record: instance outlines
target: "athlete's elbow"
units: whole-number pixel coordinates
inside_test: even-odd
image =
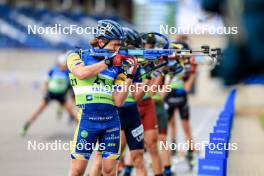
[[[82,80],[93,77],[93,76],[97,75],[97,73],[91,72],[79,72],[78,76],[76,77],[80,80]]]
[[[83,80],[84,79],[84,75],[82,71],[79,69],[76,68],[72,70],[72,74],[79,80]]]
[[[81,66],[80,67],[76,66],[72,71],[72,72],[76,77],[77,79],[82,80],[83,80],[90,77],[90,72],[89,72],[82,68],[85,68]]]
[[[74,74],[77,79],[79,80],[83,80],[84,78],[85,77],[81,74],[75,74],[77,73]]]
[[[86,79],[89,75],[88,75],[85,73],[81,71],[75,71],[74,74],[76,76],[78,80],[82,80]]]
[[[144,96],[144,93],[143,95],[141,94],[135,94],[133,97],[136,102],[138,102],[142,100]]]
[[[77,74],[76,76],[79,80],[83,80],[87,77],[85,75],[80,73],[81,74]]]
[[[115,106],[120,107],[124,106],[123,105],[123,102],[121,101],[115,101]]]
[[[119,107],[123,106],[124,101],[121,100],[121,98],[115,98],[114,101],[115,106]]]
[[[136,102],[140,101],[141,99],[141,97],[137,96],[134,97],[134,98]]]

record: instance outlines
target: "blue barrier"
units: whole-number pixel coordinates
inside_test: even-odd
[[[230,134],[230,128],[221,126],[215,126],[214,128],[214,132],[217,133],[223,133]]]
[[[226,176],[226,168],[227,164],[226,160],[208,159],[199,159],[198,176]]]
[[[224,146],[227,144],[223,143],[216,143],[218,144],[214,145],[214,148],[211,148],[208,146],[205,147],[205,158],[208,159],[221,159],[219,160],[223,159],[221,160],[227,159],[228,154],[228,150],[227,149],[226,151]],[[222,147],[220,148],[222,149],[217,149],[217,147],[216,146]]]
[[[203,159],[199,159],[198,170],[198,175],[201,176],[226,176],[227,172],[227,161],[229,152],[228,147],[229,140],[230,140],[233,121],[235,109],[235,105],[236,89],[232,89],[234,90],[231,90],[226,100],[223,111],[221,111],[214,127],[212,133],[210,133],[210,143],[206,146],[205,151],[205,158]],[[210,144],[214,144],[212,148]],[[216,147],[218,146],[219,148]]]
[[[221,121],[217,121],[216,124],[216,126],[221,127],[226,127],[231,129],[232,125],[231,127],[231,123]]]
[[[217,133],[213,132],[215,133],[210,133],[210,143],[228,143],[229,141],[229,136],[230,138],[229,134]]]

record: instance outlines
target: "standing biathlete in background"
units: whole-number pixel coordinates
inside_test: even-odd
[[[67,94],[70,88],[70,84],[68,76],[68,72],[66,61],[66,56],[67,55],[63,54],[57,58],[56,65],[50,69],[48,73],[48,77],[44,84],[45,97],[41,100],[41,102],[37,108],[32,114],[31,116],[26,122],[22,128],[21,127],[20,134],[23,136],[25,136],[29,128],[34,121],[38,118],[41,113],[46,108],[50,101],[55,100],[60,103],[60,105],[64,107],[69,114],[70,118],[74,120],[76,120],[76,118],[73,109],[73,105],[71,101],[72,100],[67,99]]]
[[[129,94],[122,107],[118,107],[118,111],[121,124],[121,155],[120,160],[122,161],[118,164],[123,164],[122,155],[127,143],[130,151],[128,154],[130,154],[133,164],[136,170],[136,174],[142,176],[147,176],[147,172],[145,167],[143,155],[144,155],[144,130],[140,120],[140,116],[137,107],[137,101],[143,97],[144,93],[143,89],[138,89],[138,91],[129,92]],[[137,31],[133,30],[129,28],[123,28],[126,37],[125,42],[125,46],[129,48],[141,48],[141,38]],[[101,163],[101,159],[102,161],[101,155],[97,153],[93,166],[90,173],[90,176],[100,176],[102,168]],[[127,78],[123,73],[116,81],[116,83],[121,84]],[[151,81],[147,79],[143,83],[143,85],[148,85]],[[133,81],[134,87],[138,81],[134,79]],[[123,174],[126,175],[126,172]]]
[[[120,92],[119,88],[112,88],[117,80],[122,79],[123,74],[123,70],[115,66],[120,66],[120,54],[112,58],[102,58],[92,57],[88,51],[80,52],[82,51],[69,54],[67,63],[70,71],[70,77],[75,96],[76,105],[80,106],[80,121],[75,133],[73,143],[74,144],[71,153],[71,165],[69,175],[72,176],[82,176],[84,173],[93,150],[92,146],[98,142],[100,151],[102,156],[102,169],[103,175],[110,176],[116,175],[116,168],[120,154],[120,122],[117,107],[122,106],[123,102],[127,98],[128,92],[127,86],[131,85],[137,63],[135,59],[131,58],[126,60],[130,65],[126,73],[126,78],[122,85],[123,88]],[[117,51],[119,49],[124,38],[124,33],[122,27],[116,22],[109,20],[98,20],[97,32],[94,39],[91,43],[95,46],[113,51]]]
[[[155,109],[155,105],[148,91],[144,96],[142,101],[138,102],[138,108],[143,126],[144,128],[144,145],[146,149],[149,153],[151,158],[153,172],[155,176],[159,176],[163,175],[162,172],[161,159],[159,153],[157,143],[158,145],[158,127],[156,113]],[[148,34],[144,39],[143,37],[143,47],[146,49],[151,49],[155,48],[156,41],[156,37],[152,34]],[[145,75],[143,76],[142,76],[140,81],[142,82],[146,79],[151,79],[151,81],[150,85],[155,85],[154,81],[151,77],[151,73],[147,74],[145,74],[145,70],[143,66],[141,70],[140,68],[140,75]],[[128,161],[129,165],[132,161]]]
[[[158,137],[160,142],[164,144],[166,144],[167,140],[167,136],[168,120],[168,116],[166,111],[164,107],[164,103],[163,101],[165,94],[166,96],[166,91],[167,89],[163,86],[167,86],[163,83],[165,82],[165,78],[166,72],[161,70],[160,71],[156,71],[154,74],[156,78],[158,74],[159,75],[162,75],[163,77],[158,84],[161,88],[160,91],[159,91],[155,93],[151,93],[152,98],[155,103],[156,115],[157,115],[158,123],[158,132],[159,136]],[[171,170],[171,163],[170,150],[164,148],[160,148],[160,155],[162,163],[163,171],[163,175],[166,176],[172,176],[173,174]]]
[[[192,138],[190,126],[189,121],[189,115],[190,117],[189,109],[188,98],[187,96],[193,84],[195,77],[196,66],[192,64],[188,63],[189,58],[188,60],[187,58],[187,63],[184,63],[183,70],[182,72],[176,74],[170,75],[170,83],[172,90],[172,91],[167,94],[165,98],[165,108],[167,111],[169,118],[169,125],[171,130],[171,134],[172,142],[176,144],[176,121],[175,116],[178,108],[180,116],[184,133],[186,140],[189,145],[189,147],[186,158],[187,156],[188,161],[192,160],[193,155],[192,144]],[[188,45],[186,43],[182,42],[177,42],[175,45],[174,43],[175,49],[188,49]],[[172,152],[173,156],[174,155],[176,151],[174,149]],[[186,59],[183,59],[182,61],[183,63]],[[181,58],[178,59],[181,60]]]
[[[169,72],[171,72],[175,74],[180,72],[182,71],[182,67],[179,63],[175,62],[173,70],[169,70],[167,66],[161,68],[153,72],[153,79],[154,79],[156,83],[155,84],[159,85],[159,87],[158,91],[154,92],[150,92],[150,94],[155,104],[156,113],[158,121],[158,132],[159,136],[158,136],[160,144],[162,144],[166,145],[167,141],[168,117],[167,113],[164,107],[164,98],[170,90],[171,89],[170,85],[165,84],[165,78]],[[162,160],[163,174],[165,176],[170,176],[174,175],[174,174],[171,169],[171,157],[170,150],[166,148],[162,147],[160,149],[161,162]]]

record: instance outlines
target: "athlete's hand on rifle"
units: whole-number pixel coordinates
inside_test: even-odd
[[[121,67],[123,63],[124,59],[126,59],[126,56],[125,56],[118,54],[118,53],[120,49],[120,46],[116,51],[114,55],[114,56],[105,59],[105,63],[109,66]]]
[[[126,57],[118,54],[114,56],[109,58],[109,57],[104,59],[105,64],[109,67],[113,66],[118,67],[122,66],[123,62],[123,61],[125,58]]]
[[[123,62],[125,58],[126,57],[118,54],[117,55],[113,57],[113,66],[119,67],[122,66]]]
[[[152,62],[149,63],[144,66],[144,69],[146,73],[146,79],[150,79],[149,80],[153,77],[151,75],[154,68],[155,68],[155,64]]]
[[[138,60],[134,57],[130,58],[126,58],[126,62],[128,63],[127,76],[127,78],[132,78],[133,80],[133,78],[136,73],[137,65],[138,65],[137,61]]]
[[[114,66],[118,67],[122,66],[123,62],[123,61],[125,58],[126,57],[119,54],[118,53],[120,49],[120,46],[116,51],[117,54],[112,58],[113,67]]]

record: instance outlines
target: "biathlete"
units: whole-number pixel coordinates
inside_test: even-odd
[[[155,107],[154,101],[152,99],[149,92],[146,92],[142,100],[138,102],[138,109],[140,114],[141,120],[142,125],[143,123],[144,131],[144,145],[146,149],[149,153],[151,158],[153,172],[155,176],[159,176],[163,175],[162,172],[161,158],[160,157],[157,144],[158,144],[158,126]],[[156,39],[155,35],[150,33],[151,34],[143,35],[143,48],[147,49],[151,49],[155,48],[156,43]],[[147,74],[145,74],[146,70],[147,69],[143,67],[138,71],[140,71],[140,75],[145,75],[143,76],[142,76],[140,81],[142,82],[146,79],[151,79],[150,86],[152,85],[156,85],[158,81],[156,82],[151,76],[151,72]],[[125,169],[130,172],[126,175],[130,175],[131,171],[131,158],[127,157],[127,165]]]
[[[172,90],[172,91],[167,94],[165,98],[165,107],[167,111],[169,118],[169,124],[171,131],[172,142],[176,144],[176,133],[175,118],[177,110],[179,110],[180,117],[181,119],[182,125],[186,140],[189,144],[189,148],[187,152],[187,156],[186,156],[189,161],[192,160],[193,155],[192,144],[192,138],[190,126],[189,121],[190,114],[189,111],[188,96],[187,95],[191,88],[194,81],[195,77],[196,66],[192,64],[188,63],[184,63],[186,59],[184,57],[182,61],[184,65],[183,67],[183,71],[179,73],[170,75],[170,83]],[[175,49],[189,49],[188,45],[184,42],[177,42],[173,45]],[[174,155],[176,151],[174,149],[172,152],[173,156]],[[181,60],[181,58],[177,59]]]
[[[157,115],[158,123],[158,131],[159,137],[158,135],[159,141],[159,142],[165,145],[166,145],[167,141],[167,137],[168,121],[168,116],[166,111],[164,107],[164,100],[163,102],[164,97],[166,94],[166,90],[168,91],[165,84],[165,76],[167,73],[167,71],[164,71],[160,70],[155,72],[156,78],[158,74],[159,75],[163,75],[163,79],[160,80],[158,84],[162,88],[157,92],[155,93],[151,93],[152,98],[155,103],[156,115]],[[166,176],[171,176],[174,174],[173,173],[171,169],[171,161],[170,150],[165,148],[160,148],[160,155],[162,163],[163,171],[163,175]]]
[[[94,145],[98,142],[99,150],[102,156],[102,171],[103,175],[110,176],[116,175],[116,168],[120,154],[120,132],[121,132],[118,109],[122,105],[128,94],[127,86],[131,85],[136,69],[137,62],[133,57],[126,60],[129,64],[124,76],[124,71],[119,67],[115,67],[121,65],[120,60],[120,55],[110,58],[92,57],[88,51],[77,51],[69,54],[67,63],[70,73],[71,84],[74,91],[76,104],[80,107],[80,121],[75,133],[71,155],[72,160],[69,175],[72,176],[79,176],[84,174],[88,161],[93,151],[90,145]],[[99,48],[113,51],[117,51],[120,47],[125,37],[122,27],[116,22],[109,20],[98,20],[97,32],[94,40],[91,41],[92,45]],[[118,84],[118,80],[123,80],[121,85]],[[123,90],[120,90],[120,85]]]
[[[129,94],[123,106],[118,108],[118,111],[121,124],[121,154],[120,161],[119,165],[123,165],[124,163],[122,155],[127,144],[129,148],[129,153],[133,162],[133,167],[135,167],[137,175],[147,176],[147,172],[145,167],[143,155],[144,155],[144,130],[140,120],[140,116],[137,107],[137,103],[144,95],[143,89],[136,90],[132,90]],[[132,49],[141,47],[141,38],[138,32],[134,30],[129,28],[123,27],[126,39],[125,40],[125,47]],[[90,176],[100,176],[102,167],[101,166],[101,156],[97,153],[93,167],[90,172]],[[143,83],[143,86],[150,84],[150,79],[146,79]],[[134,87],[136,87],[136,83],[138,83],[138,79],[134,79],[133,82]],[[123,75],[122,79],[116,81],[121,82],[125,80],[125,75]],[[125,170],[124,175],[126,175],[127,170]],[[135,77],[139,75],[136,73]],[[123,167],[119,167],[119,171],[121,168]]]
[[[33,112],[31,116],[26,122],[23,126],[20,131],[20,136],[25,136],[28,130],[31,125],[39,116],[47,106],[49,102],[54,100],[60,103],[60,105],[64,107],[72,120],[76,120],[76,118],[73,109],[73,105],[71,101],[72,100],[67,99],[67,93],[69,92],[70,88],[70,84],[68,76],[68,71],[66,61],[66,57],[64,53],[57,58],[56,65],[50,69],[48,73],[48,77],[44,84],[44,88],[45,94],[44,98],[41,101],[39,105],[35,111]]]

